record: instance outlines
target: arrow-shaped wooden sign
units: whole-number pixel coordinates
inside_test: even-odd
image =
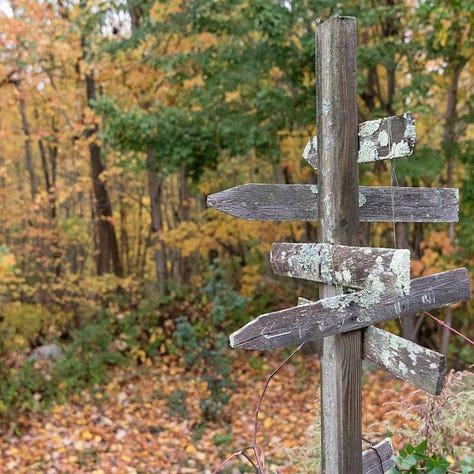
[[[461,268],[411,280],[409,296],[386,295],[378,293],[372,288],[354,293],[345,294],[320,300],[314,303],[264,314],[230,335],[230,345],[234,348],[265,350],[276,349],[299,344],[318,338],[356,330],[384,321],[424,311],[471,299],[471,288],[466,268]]]
[[[388,372],[400,379],[434,395],[439,395],[444,387],[446,374],[446,356],[435,351],[423,347],[415,343],[372,325],[363,329],[362,336],[362,355],[363,359]],[[298,306],[314,303],[313,301],[298,297]]]
[[[283,184],[263,184],[251,183],[234,187],[208,196],[207,201],[208,206],[236,217],[248,220],[301,221],[314,221],[318,219],[318,189],[316,185],[302,184],[287,185]],[[359,187],[359,218],[363,222],[458,222],[459,198],[458,189],[452,188],[381,187]]]
[[[413,342],[378,328],[372,326],[364,329],[363,334],[363,344],[362,353],[365,360],[369,361],[378,367],[386,370],[398,378],[405,381],[434,395],[439,395],[445,383],[446,367],[446,356],[435,351],[423,347]]]
[[[410,251],[406,249],[399,249],[360,247],[354,247],[321,243],[273,243],[270,258],[272,269],[275,274],[315,281],[330,285],[334,285],[355,288],[366,288],[375,284],[382,285],[387,293],[391,290],[396,293],[402,295],[409,294],[410,282]]]
[[[371,162],[379,160],[390,159],[409,156],[413,153],[415,144],[416,134],[415,123],[411,112],[407,112],[402,115],[389,117],[365,122],[359,124],[359,142],[358,163]],[[317,139],[315,135],[308,143],[304,151],[303,156],[313,168],[317,169]]]

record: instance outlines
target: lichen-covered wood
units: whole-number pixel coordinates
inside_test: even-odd
[[[410,156],[413,152],[415,146],[416,132],[414,119],[411,112],[407,112],[402,115],[389,117],[365,122],[359,124],[359,140],[358,163],[370,162],[380,160]],[[313,168],[317,169],[318,165],[317,138],[315,135],[308,143],[303,153],[303,156]]]
[[[372,288],[376,291],[391,292],[408,295],[410,282],[410,251],[406,249],[399,249],[356,247],[318,243],[273,243],[270,260],[273,272],[281,275],[321,282],[326,284],[354,288]]]
[[[458,302],[469,300],[471,296],[471,289],[468,274],[465,267],[411,280],[410,295],[401,297],[394,295],[374,294],[364,290],[357,292],[326,298],[307,305],[294,307],[262,315],[230,335],[230,346],[236,348],[266,350],[277,349],[299,344],[320,337],[324,337],[363,328],[384,321],[423,311],[427,311]]]
[[[442,354],[420,346],[413,342],[375,327],[367,327],[363,333],[363,358],[380,368],[387,370],[393,375],[433,395],[439,395],[444,386],[446,373],[446,357]]]
[[[318,187],[314,185],[294,184],[295,185],[251,183],[234,187],[208,196],[207,202],[208,206],[237,217],[249,220],[300,221],[318,221]],[[358,198],[359,208],[359,218],[361,222],[457,222],[459,209],[459,189],[451,188],[380,187],[366,187],[360,186]]]
[[[418,345],[415,343],[373,326],[362,329],[362,358],[400,379],[434,395],[439,395],[444,387],[446,376],[446,356]],[[312,304],[312,301],[304,298],[298,298],[298,305]]]
[[[393,467],[396,464],[392,457],[393,455],[393,446],[390,438],[387,438],[379,443],[378,443],[366,450],[362,454],[363,474],[383,474]]]

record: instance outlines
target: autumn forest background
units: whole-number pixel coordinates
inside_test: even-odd
[[[362,185],[452,187],[460,188],[460,222],[455,224],[360,223],[360,245],[411,249],[413,278],[465,265],[474,279],[474,214],[473,3],[469,0],[382,1],[238,0],[68,0],[48,1],[18,0],[0,2],[0,323],[2,448],[5,472],[202,472],[230,453],[227,445],[244,443],[229,426],[228,414],[240,382],[253,394],[246,409],[252,411],[256,396],[249,379],[263,377],[283,355],[233,352],[228,349],[227,335],[258,314],[296,304],[297,295],[315,299],[317,285],[271,274],[268,256],[273,241],[317,241],[317,223],[246,222],[206,208],[207,195],[242,183],[316,183],[317,174],[301,157],[307,141],[315,132],[314,32],[320,22],[335,14],[355,16],[358,21],[358,108],[359,122],[412,111],[417,124],[416,152],[410,158],[359,166]],[[98,406],[111,400],[137,375],[160,378],[162,384],[149,394],[170,423],[153,436],[177,436],[186,429],[189,436],[154,466],[151,461],[133,471],[103,468],[103,450],[72,464],[62,470],[43,457],[52,448],[42,444],[25,469],[15,441],[31,430],[32,415],[75,419],[68,403]],[[386,324],[387,329],[448,355],[449,369],[467,370],[474,361],[473,347],[422,314]],[[474,334],[474,303],[468,302],[433,312],[467,336]],[[302,395],[316,396],[303,358],[294,363]],[[32,349],[52,343],[61,351],[56,360],[28,360]],[[77,436],[88,446],[99,435],[86,426]],[[204,439],[212,446],[204,459],[199,456]]]

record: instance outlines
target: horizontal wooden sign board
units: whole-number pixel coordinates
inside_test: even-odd
[[[273,243],[270,258],[271,266],[275,274],[321,282],[327,284],[355,288],[366,288],[376,285],[383,285],[387,293],[391,291],[401,295],[409,293],[410,281],[410,251],[406,249],[397,249],[362,247],[354,247],[321,243]]]
[[[236,217],[248,220],[301,221],[316,221],[318,217],[318,189],[316,185],[302,184],[287,185],[283,184],[269,184],[251,183],[234,187],[208,196],[207,201],[208,206]],[[457,188],[380,187],[359,187],[359,217],[361,222],[458,222],[459,193]]]
[[[379,294],[365,290],[323,299],[311,304],[295,307],[261,315],[237,331],[230,335],[230,345],[234,348],[265,350],[276,349],[299,344],[315,339],[363,328],[384,321],[424,311],[471,299],[471,288],[466,268],[462,268],[415,279],[410,282],[410,296],[402,296]]]
[[[359,124],[359,142],[358,163],[371,162],[379,160],[390,159],[409,156],[413,153],[416,137],[416,132],[414,119],[411,112],[404,113],[406,114],[369,121]],[[313,168],[317,169],[318,165],[317,144],[317,140],[314,136],[308,143],[303,153],[303,156]]]
[[[370,447],[370,448],[362,452],[362,470],[363,474],[383,474],[389,471],[396,464],[393,458],[393,446],[390,438],[386,438],[386,439]]]
[[[363,330],[363,358],[378,367],[386,370],[398,378],[405,381],[434,395],[439,395],[444,387],[446,374],[446,357],[442,354],[420,346],[413,342],[375,327],[368,327]]]

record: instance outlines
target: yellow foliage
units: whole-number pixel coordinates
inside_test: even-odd
[[[242,284],[240,292],[243,296],[250,297],[254,295],[256,289],[261,281],[260,269],[260,265],[246,265],[243,269]]]
[[[13,253],[12,253],[5,247],[0,246],[0,278],[2,278],[8,274],[11,275],[13,271],[16,264],[16,259]]]
[[[203,78],[199,75],[194,77],[191,79],[185,79],[183,85],[185,89],[191,89],[194,87],[201,87],[205,85]]]
[[[209,32],[202,32],[194,37],[194,41],[195,45],[202,49],[205,49],[211,46],[218,44],[219,40],[215,35]]]
[[[53,314],[46,308],[37,304],[24,304],[20,302],[10,302],[3,304],[2,313],[4,319],[1,324],[1,330],[4,335],[12,335],[9,337],[1,337],[6,350],[12,351],[29,349],[29,343],[38,337],[43,328],[54,318]]]
[[[174,0],[176,1],[160,2],[155,2],[153,6],[151,7],[150,12],[150,17],[153,21],[158,22],[164,20],[169,16],[180,12],[182,7],[182,2]]]
[[[270,69],[269,73],[270,77],[271,77],[276,80],[281,79],[283,76],[283,72],[279,67],[275,66],[274,66]]]
[[[232,91],[230,92],[226,92],[225,95],[225,101],[226,103],[235,102],[239,101],[241,96],[239,91]]]

